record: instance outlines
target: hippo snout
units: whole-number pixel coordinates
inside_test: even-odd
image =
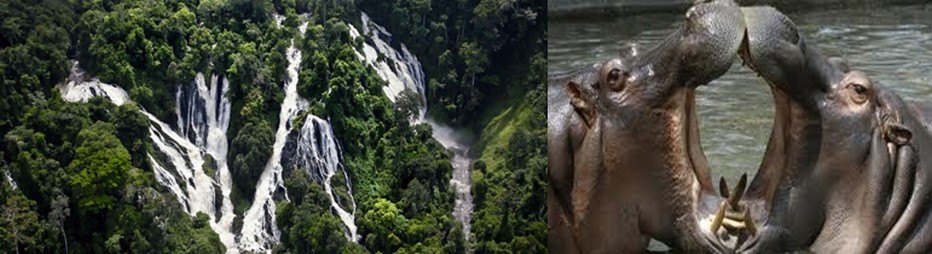
[[[683,58],[685,70],[693,75],[687,81],[687,85],[694,86],[705,84],[722,75],[728,70],[734,61],[743,39],[746,28],[744,17],[739,6],[732,1],[716,1],[695,5],[688,10],[685,15],[686,23],[684,37],[682,42],[685,53]]]

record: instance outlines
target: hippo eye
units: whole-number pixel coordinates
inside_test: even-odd
[[[851,85],[855,92],[861,95],[862,95],[866,94],[867,90],[865,87],[859,84],[853,83],[855,84],[851,84]]]
[[[625,80],[629,74],[627,72],[623,72],[617,68],[613,68],[608,74],[607,80],[609,87],[614,91],[619,91],[623,89],[625,84]]]
[[[856,83],[849,83],[848,86],[851,89],[855,92],[854,96],[852,96],[852,100],[857,103],[863,103],[867,101],[868,95],[868,88],[863,85]]]
[[[616,68],[615,68],[611,70],[608,77],[609,78],[608,82],[613,82],[617,81],[620,77],[620,69]]]

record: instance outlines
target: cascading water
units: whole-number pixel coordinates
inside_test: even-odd
[[[291,124],[295,117],[307,109],[307,101],[297,95],[298,72],[300,67],[301,53],[292,43],[287,52],[289,64],[288,77],[284,84],[285,98],[281,106],[280,121],[273,147],[273,154],[259,179],[253,203],[244,216],[242,228],[238,236],[231,231],[235,215],[230,197],[232,181],[227,163],[227,142],[226,131],[229,125],[231,105],[225,95],[230,86],[225,79],[213,76],[208,87],[202,74],[198,74],[192,85],[179,87],[176,94],[177,131],[145,110],[140,110],[150,121],[150,138],[160,153],[148,155],[154,169],[157,181],[175,195],[182,207],[192,215],[202,211],[210,216],[212,229],[217,232],[230,254],[241,251],[266,252],[278,241],[280,234],[275,223],[275,193],[284,193],[282,174],[282,153],[288,140],[299,139],[294,151],[289,151],[295,164],[289,166],[306,170],[318,170],[315,174],[332,200],[331,206],[347,228],[347,237],[354,242],[358,240],[355,223],[355,204],[349,179],[337,155],[330,150],[338,146],[328,123],[313,115],[308,115],[305,125],[314,127],[303,127],[297,135],[289,135],[294,128]],[[70,102],[85,101],[96,96],[106,97],[115,104],[121,105],[130,100],[128,94],[122,88],[84,77],[75,60],[72,73],[67,82],[59,87],[63,98]],[[329,180],[338,171],[342,172],[347,185],[346,190],[352,209],[345,209],[340,197],[334,194]],[[299,142],[322,142],[328,146],[315,145],[313,150]],[[298,30],[303,34],[307,26],[305,21]],[[205,168],[215,169],[210,176]],[[284,19],[280,16],[276,16],[279,23]]]
[[[473,209],[473,203],[471,193],[471,183],[470,168],[472,160],[468,156],[469,145],[456,130],[447,126],[427,119],[427,123],[430,124],[433,130],[432,137],[453,153],[454,157],[450,160],[453,168],[453,177],[451,180],[451,186],[456,190],[456,197],[454,205],[453,215],[463,224],[463,231],[464,235],[468,240],[471,227],[471,217]]]
[[[230,121],[231,103],[225,95],[229,90],[229,84],[225,78],[220,78],[216,75],[211,75],[210,87],[206,86],[203,74],[198,73],[193,84],[179,87],[176,96],[177,103],[176,110],[179,131],[186,140],[192,140],[201,153],[209,155],[213,163],[209,165],[201,164],[201,172],[205,166],[212,168],[216,171],[210,177],[214,186],[219,187],[219,193],[215,190],[201,194],[205,196],[213,195],[214,198],[208,198],[202,206],[213,206],[204,211],[213,211],[213,226],[228,249],[234,245],[233,233],[231,231],[232,224],[235,216],[230,195],[232,191],[232,179],[227,162],[228,141],[226,134]],[[194,213],[202,210],[190,211]]]
[[[10,185],[13,190],[17,189],[18,188],[17,184],[12,177],[10,171],[4,171],[4,174],[5,178]]]
[[[79,62],[73,59],[70,64],[72,64],[71,71],[68,78],[64,84],[59,86],[60,96],[66,101],[72,102],[85,101],[93,97],[100,96],[107,98],[116,105],[121,105],[128,101],[129,97],[125,90],[115,86],[101,82],[96,78],[91,79],[85,76],[85,72],[79,68]]]
[[[298,73],[301,65],[302,52],[296,48],[293,42],[286,52],[289,64],[287,71],[288,77],[284,84],[285,96],[279,116],[280,120],[273,145],[273,152],[259,180],[253,204],[246,213],[239,247],[244,250],[255,251],[267,250],[280,238],[280,233],[275,223],[275,193],[286,194],[282,179],[285,169],[306,169],[315,180],[323,185],[326,193],[331,197],[331,207],[347,228],[346,237],[355,243],[359,238],[356,233],[355,216],[355,202],[352,196],[351,182],[342,166],[338,152],[334,152],[329,149],[337,149],[338,144],[327,122],[311,114],[306,114],[305,122],[297,134],[293,135],[293,120],[307,110],[308,102],[297,94]],[[352,209],[349,213],[338,196],[333,194],[333,188],[330,180],[337,170],[343,172],[349,201],[352,205]],[[304,34],[308,22],[303,22],[299,27],[300,34]],[[276,15],[279,26],[283,22],[284,17]]]
[[[386,40],[391,40],[392,36],[386,29],[371,21],[367,14],[362,13],[363,34],[368,35],[372,40],[372,44],[367,42],[363,44],[362,52],[357,52],[357,56],[363,61],[367,63],[374,68],[383,80],[387,81],[388,85],[382,88],[385,93],[392,102],[395,102],[402,91],[409,89],[419,95],[421,100],[421,105],[426,105],[425,77],[420,64],[416,57],[401,43],[401,52],[394,49]],[[351,38],[355,38],[361,35],[356,28],[350,25]],[[426,111],[426,106],[421,106],[421,118]],[[379,54],[385,55],[385,60],[379,61]]]
[[[168,125],[144,110],[140,109],[150,122],[150,137],[160,154],[148,154],[156,175],[156,180],[171,191],[185,210],[192,215],[202,211],[211,218],[210,226],[219,236],[222,243],[227,247],[228,253],[236,253],[234,235],[231,231],[232,222],[234,217],[232,203],[229,197],[231,190],[231,180],[226,162],[227,145],[226,130],[229,125],[230,101],[224,96],[228,89],[228,85],[225,79],[212,76],[209,88],[200,72],[190,86],[180,86],[176,95],[179,104],[177,109],[179,134]],[[96,96],[106,97],[119,106],[130,100],[128,94],[121,88],[92,79],[86,78],[77,61],[73,61],[72,72],[67,82],[59,87],[63,99],[73,102],[84,101]],[[211,177],[205,171],[205,167],[212,167],[215,171]],[[205,155],[210,155],[214,162],[206,165]]]
[[[282,177],[284,168],[307,170],[310,176],[322,184],[331,201],[331,208],[345,225],[347,237],[352,241],[358,241],[355,222],[356,205],[352,195],[351,180],[342,164],[339,145],[327,121],[308,113],[298,133],[293,133],[292,121],[307,109],[308,102],[297,94],[298,71],[300,67],[301,53],[293,44],[286,51],[289,65],[287,71],[288,79],[284,82],[285,98],[281,106],[280,119],[273,146],[273,153],[257,183],[255,198],[244,216],[243,225],[238,235],[231,231],[235,216],[231,199],[232,180],[227,163],[228,147],[226,133],[230,119],[231,102],[225,96],[229,88],[225,78],[212,76],[208,85],[203,75],[199,73],[192,84],[179,87],[176,94],[177,131],[145,110],[139,109],[150,121],[150,137],[159,153],[148,154],[158,182],[169,190],[188,213],[205,212],[211,219],[211,228],[218,234],[228,253],[237,253],[241,251],[268,252],[278,240],[280,233],[275,223],[276,194],[285,194]],[[434,138],[453,152],[454,178],[450,181],[458,193],[453,214],[464,226],[464,232],[468,238],[472,204],[470,192],[468,145],[456,138],[456,131],[424,118],[426,107],[424,76],[420,63],[402,43],[400,52],[390,46],[391,34],[373,22],[363,13],[364,34],[369,34],[373,42],[364,44],[362,52],[356,52],[360,60],[370,64],[388,84],[383,90],[390,100],[395,101],[403,90],[409,89],[419,95],[422,103],[420,114],[413,123],[426,122],[434,127]],[[118,106],[130,100],[126,91],[118,87],[85,77],[75,60],[71,75],[65,84],[59,86],[62,98],[70,102],[84,101],[96,96],[106,97]],[[343,196],[331,184],[332,177],[341,173],[346,184]],[[357,37],[361,34],[350,24],[352,37]],[[299,31],[304,34],[307,23],[299,25]],[[280,26],[284,18],[276,14],[276,19]],[[378,60],[378,54],[385,55],[385,60]]]
[[[470,169],[471,159],[467,156],[469,144],[456,131],[449,127],[425,118],[427,107],[423,70],[417,58],[408,51],[404,44],[400,44],[401,52],[393,48],[385,40],[392,40],[392,36],[386,29],[371,21],[367,14],[362,13],[361,17],[363,26],[362,34],[350,24],[350,32],[352,39],[366,34],[371,41],[363,44],[362,52],[356,52],[358,58],[372,66],[383,79],[389,84],[382,89],[394,103],[402,90],[409,89],[420,95],[421,102],[420,114],[411,124],[425,122],[432,126],[433,132],[432,136],[455,155],[451,161],[454,170],[451,184],[456,192],[456,197],[453,214],[463,225],[464,236],[468,238],[470,234],[471,216],[473,208],[471,189]],[[383,55],[385,57],[380,60],[379,55]]]
[[[340,147],[334,135],[329,122],[313,115],[308,115],[293,145],[293,155],[290,159],[293,170],[305,170],[314,180],[323,184],[324,190],[331,200],[331,208],[347,228],[347,237],[352,241],[358,241],[359,237],[356,232],[355,217],[356,204],[352,194],[352,186],[348,175],[342,163]],[[347,201],[335,194],[331,179],[338,173],[342,175],[346,184]],[[346,206],[351,205],[352,211],[347,211]]]
[[[282,102],[278,126],[275,136],[272,155],[258,181],[252,205],[245,215],[240,244],[241,249],[251,251],[258,251],[267,250],[280,238],[280,233],[275,222],[275,216],[276,206],[273,193],[284,189],[282,176],[281,155],[289,134],[293,128],[292,121],[299,113],[307,109],[307,101],[299,97],[297,93],[298,74],[302,57],[302,52],[296,48],[293,41],[287,50],[286,55],[289,64],[287,70],[287,79],[284,83],[285,98]],[[298,28],[303,36],[308,22],[303,22]],[[283,19],[281,16],[276,16],[280,26]]]

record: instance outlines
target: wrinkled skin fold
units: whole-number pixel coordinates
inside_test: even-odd
[[[595,65],[590,68],[548,82],[548,174],[550,182],[548,200],[549,250],[554,253],[616,253],[643,252],[652,237],[679,251],[693,252],[726,250],[713,235],[699,225],[711,218],[722,199],[714,193],[709,174],[708,164],[699,144],[698,127],[695,100],[695,89],[724,74],[734,62],[745,31],[744,18],[737,5],[730,0],[699,3],[686,12],[684,25],[656,46],[643,52],[636,46],[629,47],[617,57]]]
[[[761,227],[758,234],[737,247],[737,251],[767,253],[805,250],[836,253],[928,253],[932,248],[932,202],[932,146],[928,118],[932,107],[906,102],[890,90],[874,82],[863,72],[851,69],[843,59],[823,57],[813,45],[808,45],[789,18],[770,7],[742,7],[747,26],[747,38],[739,53],[744,62],[762,77],[771,88],[776,109],[773,130],[761,165],[742,202],[753,211],[752,220]]]

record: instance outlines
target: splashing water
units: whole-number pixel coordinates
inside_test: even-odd
[[[151,114],[142,109],[139,110],[150,120],[150,137],[160,154],[156,155],[148,154],[156,175],[156,180],[174,194],[184,210],[191,215],[204,211],[211,219],[210,227],[220,236],[221,241],[227,248],[228,252],[236,252],[234,238],[231,228],[234,217],[232,203],[229,197],[232,183],[226,161],[227,146],[226,131],[229,125],[230,101],[224,96],[229,88],[226,80],[213,75],[209,88],[202,74],[198,73],[192,85],[179,87],[176,96],[179,104],[177,111],[180,134]],[[63,100],[73,102],[84,101],[97,96],[108,98],[116,105],[121,105],[130,100],[126,91],[114,85],[103,83],[96,79],[86,78],[77,61],[73,61],[72,73],[66,83],[59,86]],[[214,176],[208,176],[203,167],[215,168]],[[206,165],[205,154],[214,159],[212,165]]]
[[[296,141],[292,163],[295,170],[304,170],[317,181],[322,183],[326,194],[330,197],[332,209],[347,228],[347,237],[352,241],[358,241],[359,237],[356,232],[355,217],[356,204],[352,194],[351,182],[341,161],[341,153],[339,145],[328,122],[314,115],[308,115],[306,120],[299,133]],[[346,183],[348,200],[343,200],[335,194],[330,179],[340,171]],[[347,211],[344,207],[347,201],[352,207],[352,211]]]

